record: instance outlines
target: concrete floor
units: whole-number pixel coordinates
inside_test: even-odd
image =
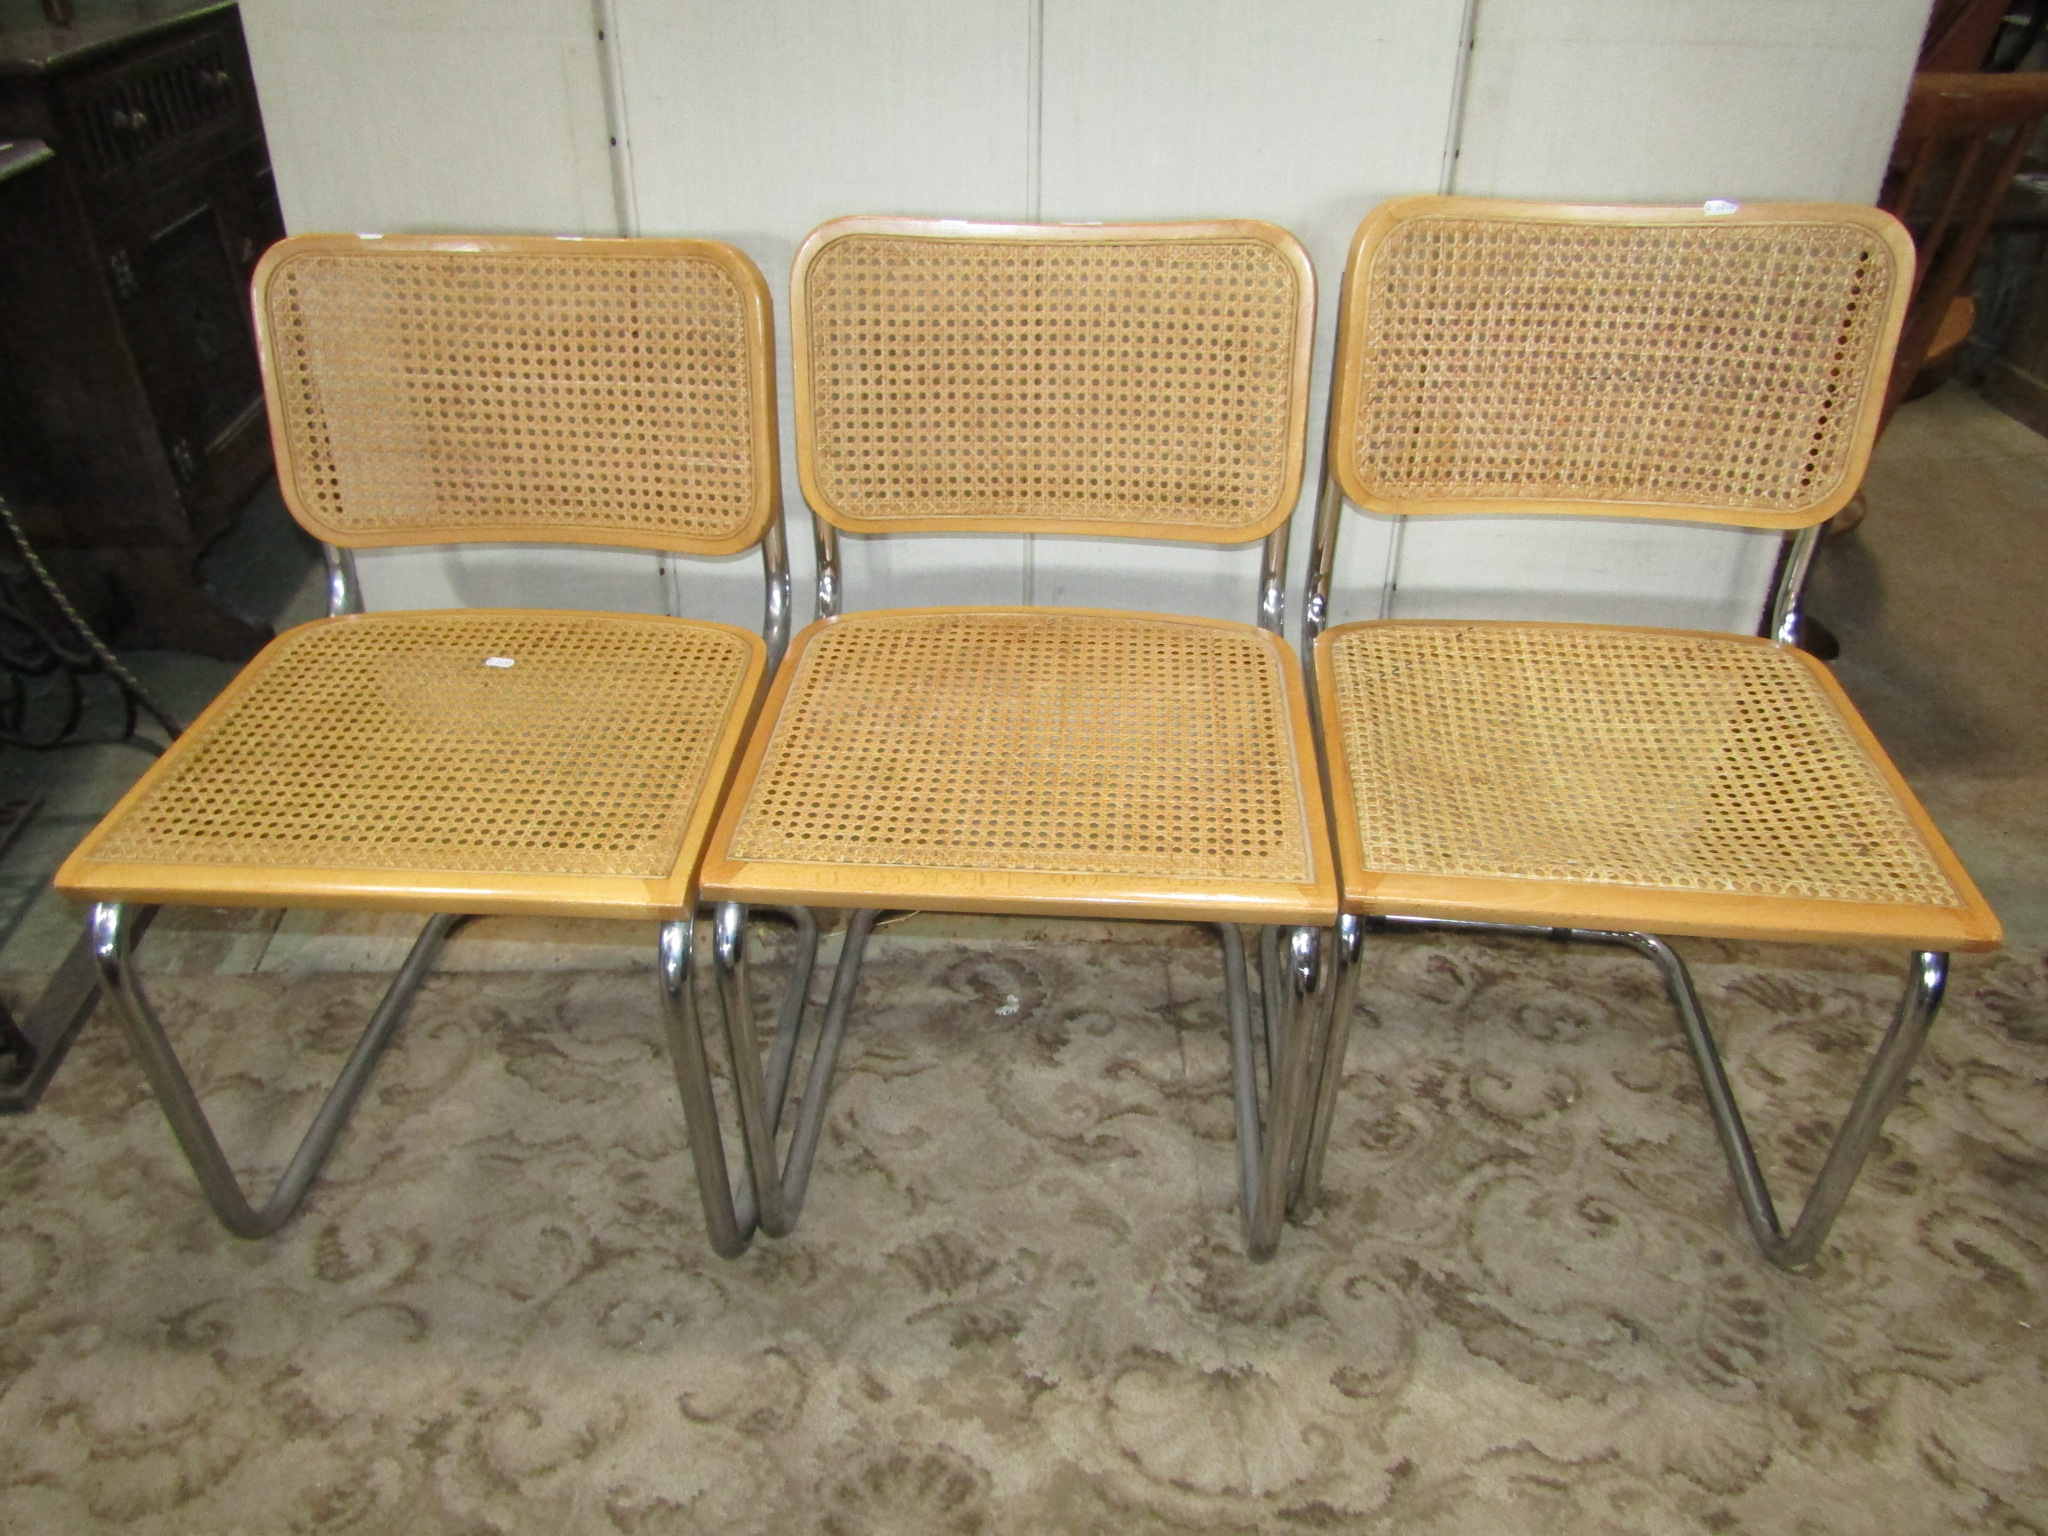
[[[1953,384],[1899,411],[1874,455],[1867,483],[1870,513],[1856,531],[1826,542],[1810,583],[1808,609],[1834,629],[1843,643],[1836,673],[2003,920],[2010,948],[2048,947],[2048,650],[2044,650],[2043,602],[2048,593],[2048,442]]]

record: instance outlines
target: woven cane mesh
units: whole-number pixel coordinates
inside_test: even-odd
[[[1395,224],[1357,285],[1356,417],[1348,440],[1359,485],[1384,502],[1472,498],[1659,504],[1792,515],[1820,503],[1857,469],[1856,425],[1882,344],[1893,273],[1890,251],[1870,230],[1839,223],[1616,226],[1423,216]]]
[[[255,685],[177,744],[174,771],[106,829],[93,856],[119,862],[612,876],[668,878],[720,734],[740,698],[750,652],[740,636],[708,626],[612,615],[481,612],[381,614],[301,628],[264,655]]]
[[[753,379],[746,300],[732,276],[712,260],[675,255],[575,255],[392,249],[344,252],[315,248],[282,260],[264,289],[271,373],[300,512],[323,525],[373,543],[377,536],[437,531],[459,540],[487,527],[492,538],[559,537],[564,529],[651,538],[680,550],[737,536],[760,505],[754,460]]]
[[[1712,637],[1558,627],[1375,623],[1334,632],[1328,653],[1366,870],[1462,877],[1516,877],[1747,895],[1953,907],[1965,904],[1832,702],[1802,664],[1774,648]]]
[[[797,305],[807,332],[810,418],[805,439],[814,483],[830,510],[847,520],[935,517],[1247,529],[1270,515],[1290,484],[1301,281],[1282,253],[1257,239],[1150,240],[1101,244],[1068,240],[954,240],[849,234],[827,244],[811,259]]]
[[[1262,636],[1164,619],[983,612],[857,616],[832,625],[806,648],[730,848],[736,859],[904,867],[1303,882],[1314,879],[1278,652]]]

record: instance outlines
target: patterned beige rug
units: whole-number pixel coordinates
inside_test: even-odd
[[[1623,953],[1418,937],[1375,940],[1320,1216],[1261,1268],[1239,1256],[1219,961],[1199,931],[1163,931],[1160,944],[878,944],[799,1232],[727,1264],[706,1250],[646,974],[455,974],[430,984],[305,1215],[276,1239],[245,1245],[216,1228],[109,1021],[95,1020],[41,1112],[0,1126],[0,1520],[6,1532],[1104,1532],[2027,1532],[2048,1531],[2048,1189],[2048,968],[2037,952],[1962,964],[1917,1080],[1815,1270],[1797,1278],[1764,1267],[1744,1236],[1688,1061],[1649,967]],[[1898,985],[1895,956],[1690,945],[1773,1176],[1808,1175]],[[167,977],[155,991],[244,1165],[279,1166],[380,983],[373,977]]]

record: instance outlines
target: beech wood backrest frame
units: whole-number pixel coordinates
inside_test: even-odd
[[[1729,206],[1725,212],[1709,212],[1701,206],[1594,206],[1469,197],[1413,196],[1384,202],[1362,222],[1353,240],[1341,294],[1325,465],[1349,499],[1366,510],[1404,515],[1456,514],[1586,516],[1690,521],[1791,531],[1824,522],[1856,493],[1881,416],[1882,390],[1863,390],[1847,438],[1844,469],[1826,495],[1803,507],[1786,512],[1679,502],[1460,496],[1398,499],[1378,494],[1362,479],[1349,439],[1361,406],[1360,360],[1369,305],[1362,291],[1374,260],[1401,227],[1423,218],[1556,226],[1725,229],[1803,223],[1859,226],[1891,253],[1893,274],[1872,366],[1875,381],[1888,374],[1910,290],[1915,257],[1909,235],[1892,216],[1861,204],[1765,203]]]
[[[975,532],[1076,537],[1102,536],[1230,545],[1265,540],[1257,612],[1258,625],[1279,634],[1284,622],[1284,582],[1288,538],[1303,479],[1316,311],[1316,280],[1305,250],[1288,230],[1265,221],[1243,220],[1113,224],[1029,224],[855,215],[829,221],[810,232],[793,261],[791,283],[791,328],[798,476],[811,513],[817,549],[817,615],[821,618],[837,616],[844,601],[836,540],[840,529],[854,534]],[[1296,285],[1286,436],[1279,450],[1283,468],[1277,492],[1261,517],[1236,526],[1216,527],[1190,523],[981,516],[848,517],[821,484],[816,461],[816,403],[809,278],[820,253],[839,240],[862,236],[947,242],[1112,244],[1144,242],[1179,243],[1259,241],[1270,249],[1290,268]]]
[[[1392,515],[1479,515],[1649,519],[1775,529],[1786,535],[1760,633],[1789,644],[1798,632],[1800,599],[1822,525],[1857,493],[1884,413],[1885,390],[1916,272],[1913,243],[1903,226],[1888,213],[1863,205],[1796,202],[1756,203],[1711,213],[1703,206],[1582,205],[1456,196],[1422,195],[1392,199],[1373,210],[1355,232],[1340,293],[1336,353],[1305,599],[1302,655],[1313,699],[1316,639],[1331,623],[1335,552],[1346,499],[1364,509]],[[1366,314],[1362,277],[1390,231],[1409,220],[1429,217],[1568,225],[1708,228],[1810,221],[1849,224],[1868,231],[1892,257],[1892,274],[1878,340],[1847,442],[1846,466],[1827,496],[1792,514],[1663,502],[1540,500],[1513,497],[1394,500],[1376,495],[1360,480],[1350,441],[1360,403],[1358,358]]]
[[[772,300],[760,271],[744,253],[721,242],[693,239],[615,239],[539,236],[372,235],[310,234],[287,237],[268,250],[253,273],[251,288],[258,351],[281,492],[293,517],[324,543],[343,550],[455,543],[568,543],[717,557],[745,551],[764,541],[780,521],[779,456],[775,390]],[[279,268],[296,257],[317,252],[374,261],[380,256],[489,255],[574,258],[682,258],[714,264],[731,279],[743,306],[748,345],[753,505],[737,530],[719,538],[695,538],[673,532],[590,527],[569,519],[432,524],[368,531],[332,523],[311,510],[280,402],[283,390],[278,345],[266,297]]]

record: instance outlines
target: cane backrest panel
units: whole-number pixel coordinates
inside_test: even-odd
[[[765,664],[762,642],[745,630],[660,616],[532,610],[452,610],[361,615],[302,626],[269,645],[80,846],[59,880],[96,898],[437,908],[461,895],[455,910],[655,913],[682,900]]]
[[[1355,504],[1389,513],[1476,512],[1640,516],[1787,528],[1824,521],[1857,491],[1882,407],[1883,384],[1913,273],[1911,243],[1891,217],[1851,205],[1602,209],[1421,196],[1386,203],[1361,225],[1347,269],[1330,434],[1332,469]]]
[[[800,474],[812,509],[842,529],[867,532],[964,530],[1104,534],[1237,544],[1265,535],[1291,514],[1298,492],[1315,303],[1310,266],[1294,238],[1272,225],[1002,226],[943,221],[852,219],[822,225],[799,252],[791,285]]]
[[[256,320],[282,491],[294,515],[320,538],[345,547],[489,540],[590,543],[704,554],[732,553],[757,542],[774,508],[775,420],[770,308],[765,283],[742,254],[713,242],[311,235],[285,240],[266,255],[254,278]]]
[[[1274,636],[1244,624],[1132,613],[1055,609],[929,609],[865,612],[811,627],[792,650],[738,779],[706,864],[705,887],[721,899],[768,900],[798,889],[840,905],[910,905],[984,911],[1116,911],[1158,916],[1239,911],[1245,921],[1330,921],[1335,893],[1302,695],[1290,650]]]
[[[1679,631],[1551,624],[1385,621],[1339,627],[1318,642],[1323,715],[1336,726],[1331,759],[1348,898],[1374,910],[1583,926],[1652,925],[1660,932],[1922,939],[1931,947],[1978,948],[1996,940],[1997,922],[1826,669],[1799,650],[1754,638]]]

